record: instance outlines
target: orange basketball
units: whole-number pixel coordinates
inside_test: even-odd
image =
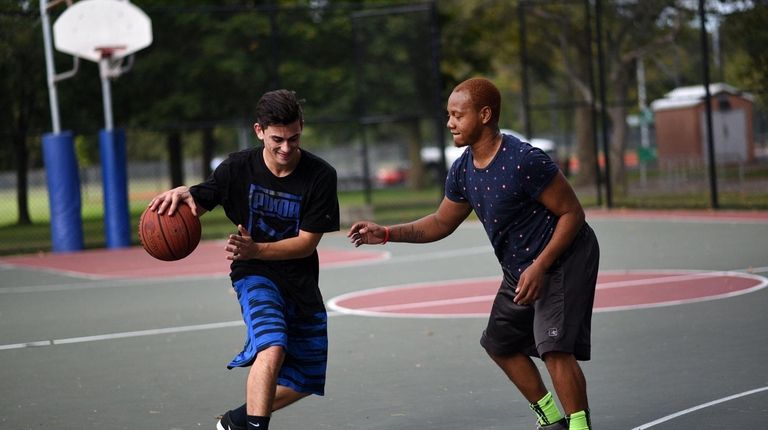
[[[144,249],[152,256],[160,260],[169,261],[179,260],[191,254],[199,243],[201,236],[201,225],[199,219],[193,215],[190,206],[181,203],[171,217],[166,214],[159,215],[157,211],[152,211],[147,208],[141,216],[138,228],[139,238]]]

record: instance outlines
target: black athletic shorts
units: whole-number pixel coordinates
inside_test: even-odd
[[[513,302],[517,280],[506,273],[493,304],[487,327],[482,335],[480,343],[490,354],[502,356],[521,352],[532,357],[542,357],[545,353],[555,351],[572,353],[577,360],[590,360],[591,321],[599,259],[599,246],[593,230],[585,223],[570,246],[557,260],[546,274],[546,280],[538,299],[531,305],[519,305]]]

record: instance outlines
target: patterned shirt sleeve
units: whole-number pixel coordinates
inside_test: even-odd
[[[464,175],[461,174],[465,164],[463,161],[466,157],[461,155],[452,165],[448,172],[445,183],[445,197],[452,201],[462,203],[468,201],[465,194]]]
[[[520,178],[522,187],[525,192],[533,198],[536,199],[559,171],[558,167],[548,155],[538,148],[532,147],[523,158],[520,164],[521,174]]]

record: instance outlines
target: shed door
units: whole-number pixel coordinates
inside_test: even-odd
[[[743,109],[732,109],[721,111],[712,111],[713,123],[713,137],[715,152],[715,159],[717,163],[745,162],[747,160],[748,144],[747,145],[746,115]],[[705,160],[708,160],[708,154],[706,134],[706,113],[702,112],[700,124],[701,124],[703,140],[702,143],[702,151]]]

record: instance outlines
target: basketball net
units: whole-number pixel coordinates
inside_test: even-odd
[[[104,63],[104,73],[106,77],[115,78],[119,77],[123,73],[129,69],[127,68],[123,68],[123,64],[124,56],[119,55],[120,52],[126,49],[126,46],[104,46],[102,47],[96,47],[93,49],[99,53],[101,59],[100,64]]]

